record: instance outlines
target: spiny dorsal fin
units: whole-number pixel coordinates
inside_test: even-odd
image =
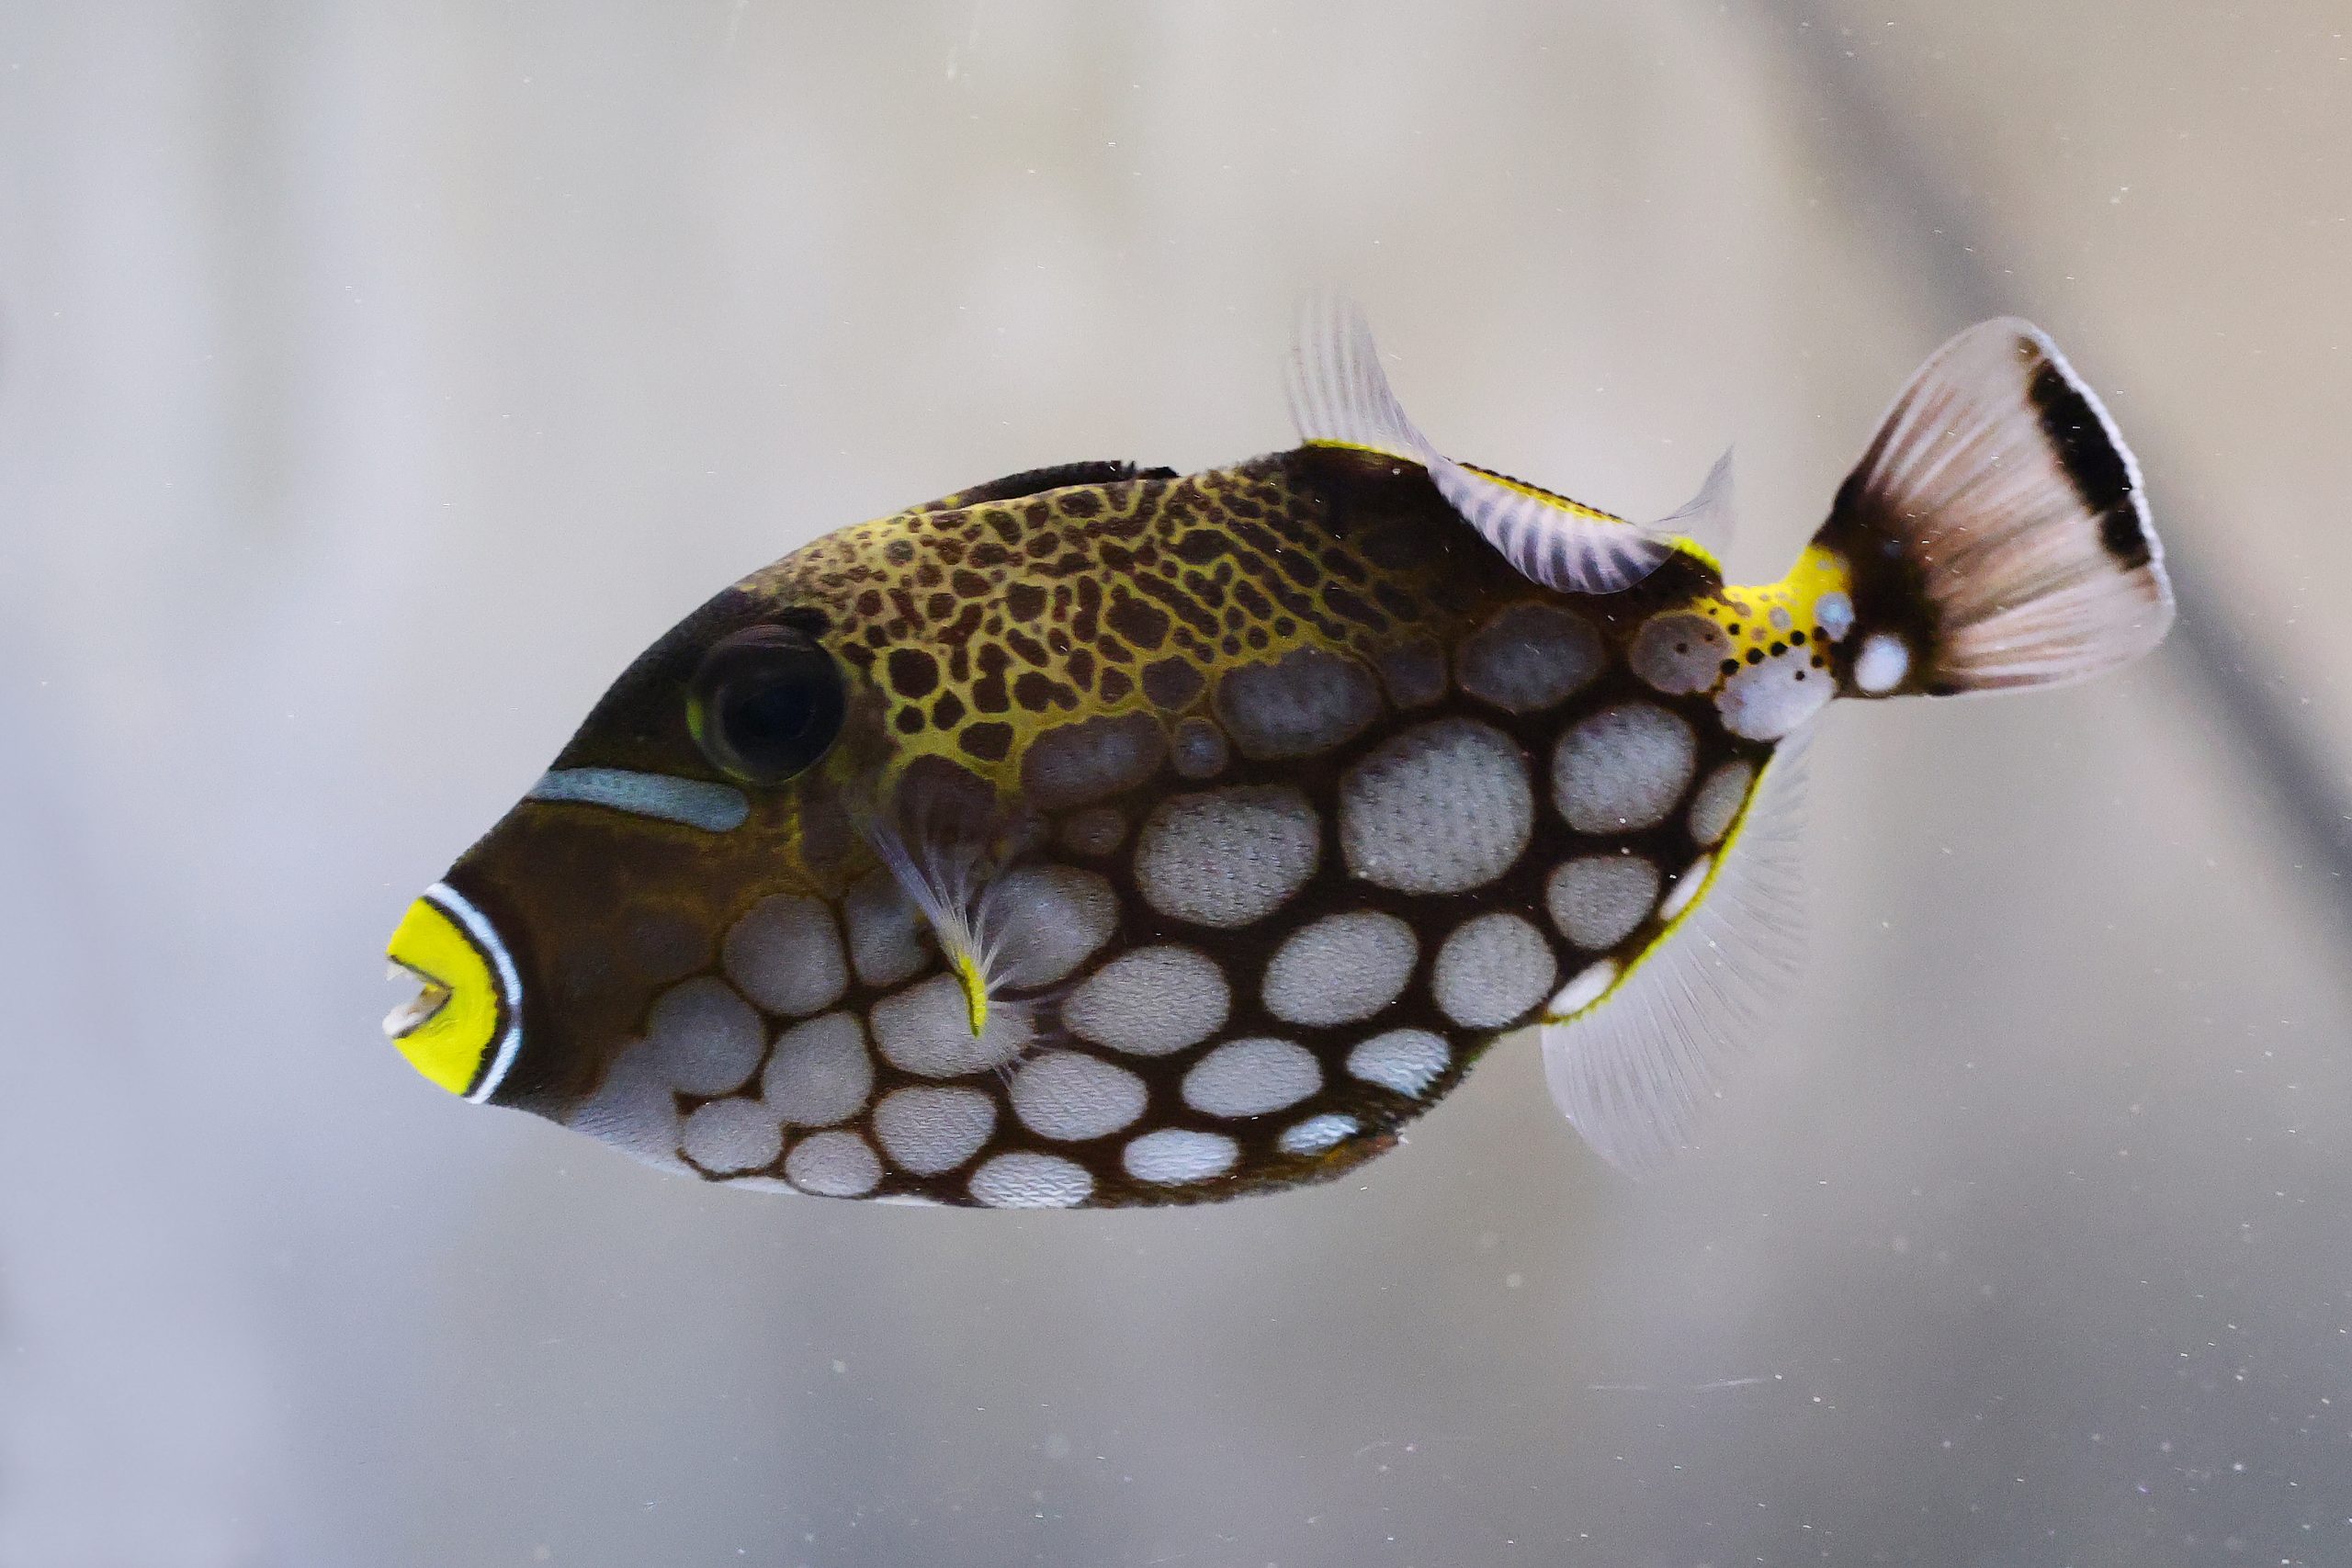
[[[1148,467],[1126,461],[1080,461],[1026,470],[947,495],[908,510],[919,513],[931,513],[1019,500],[1057,489],[1086,486],[1102,486],[1137,480],[1174,479],[1177,471],[1167,467]]]
[[[1689,1143],[1704,1103],[1714,1097],[1724,1068],[1764,1023],[1802,967],[1804,939],[1801,845],[1807,728],[1780,743],[1725,840],[1707,862],[1684,874],[1702,878],[1696,897],[1622,979],[1598,966],[1568,981],[1542,1031],[1546,1079],[1557,1105],[1594,1149],[1618,1167],[1639,1173]]]
[[[1349,446],[1422,464],[1443,498],[1524,576],[1559,592],[1608,594],[1640,581],[1673,554],[1672,536],[1690,533],[1682,524],[1663,534],[1657,526],[1641,526],[1499,474],[1456,461],[1442,455],[1410,422],[1389,387],[1365,317],[1351,300],[1321,295],[1302,305],[1292,356],[1289,394],[1295,423],[1303,444]]]

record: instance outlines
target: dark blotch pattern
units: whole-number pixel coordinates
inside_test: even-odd
[[[890,687],[900,696],[921,699],[937,687],[940,673],[938,660],[930,653],[920,649],[899,648],[890,650],[885,661]]]
[[[989,762],[1002,761],[1009,754],[1013,735],[1012,728],[1004,722],[982,721],[966,726],[960,733],[959,741],[962,750],[969,755]]]
[[[1503,592],[1524,592],[1524,581],[1467,531],[1419,470],[1351,454],[1309,449],[1182,478],[1121,464],[1080,465],[1018,475],[824,537],[741,585],[752,594],[826,607],[826,639],[861,683],[882,766],[913,754],[958,756],[1008,794],[1020,782],[1024,756],[1065,727],[1141,711],[1154,714],[1160,734],[1232,679],[1236,696],[1272,683],[1225,715],[1236,745],[1264,759],[1309,756],[1387,707],[1430,702],[1446,679],[1444,646]]]

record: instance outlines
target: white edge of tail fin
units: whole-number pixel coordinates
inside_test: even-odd
[[[1555,1103],[1590,1145],[1611,1164],[1639,1176],[1690,1142],[1705,1103],[1717,1096],[1723,1076],[1770,1018],[1802,970],[1805,941],[1802,843],[1807,754],[1813,732],[1809,726],[1779,744],[1731,831],[1704,865],[1702,890],[1657,942],[1598,996],[1577,995],[1579,976],[1562,991],[1576,1010],[1544,1021],[1541,1042],[1547,1082]]]
[[[1871,635],[1872,610],[1896,622],[1913,618],[1867,581],[1871,555],[1894,545],[1927,596],[1924,648],[1911,648],[1907,679],[1879,694],[1972,693],[2076,682],[2132,661],[2155,648],[2168,630],[2176,609],[2137,461],[2106,409],[2042,331],[2018,318],[1998,318],[1967,329],[1940,346],[1898,395],[1844,489],[1820,541],[1845,555],[1858,574],[1858,647]]]
[[[1689,532],[1679,523],[1668,533],[1640,526],[1524,483],[1445,457],[1413,424],[1390,388],[1364,314],[1352,300],[1321,293],[1302,302],[1290,361],[1289,399],[1297,434],[1304,445],[1351,447],[1400,458],[1423,466],[1447,503],[1495,547],[1522,575],[1562,592],[1612,593],[1641,581],[1672,555],[1672,534]]]

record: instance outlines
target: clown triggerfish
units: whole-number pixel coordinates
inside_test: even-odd
[[[827,536],[718,593],[626,670],[530,793],[407,911],[389,953],[422,990],[386,1027],[424,1077],[464,1098],[531,1111],[678,1172],[783,1191],[1001,1207],[1190,1203],[1331,1178],[1389,1146],[1501,1035],[1535,1024],[1557,1104],[1603,1156],[1636,1168],[1686,1142],[1726,1062],[1764,1028],[1800,939],[1795,840],[1805,738],[1828,702],[2058,684],[2136,660],[2163,637],[2174,610],[2134,462],[2098,402],[2039,330],[2013,319],[1981,323],[1944,344],[1905,388],[1790,574],[1769,586],[1727,586],[1718,565],[1732,511],[1726,463],[1682,511],[1640,525],[1439,452],[1398,407],[1360,314],[1331,302],[1306,311],[1291,378],[1299,446],[1192,475],[1103,461],[1029,471]]]

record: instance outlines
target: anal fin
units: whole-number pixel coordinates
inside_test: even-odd
[[[1722,1075],[1767,1021],[1802,968],[1804,942],[1801,842],[1808,728],[1781,742],[1724,841],[1709,861],[1685,874],[1704,878],[1696,896],[1676,913],[1664,935],[1603,987],[1573,978],[1555,1003],[1566,1015],[1546,1019],[1542,1040],[1547,1082],[1556,1103],[1586,1140],[1611,1163],[1639,1173],[1690,1141],[1703,1105],[1716,1095]]]

